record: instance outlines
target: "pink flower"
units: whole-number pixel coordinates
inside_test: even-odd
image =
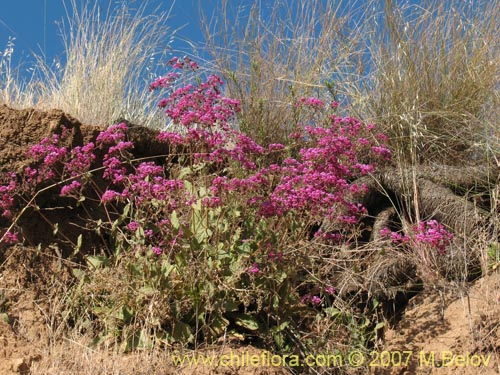
[[[174,145],[178,145],[176,144],[182,145],[185,141],[184,137],[177,133],[171,132],[160,132],[160,133],[157,138],[161,141],[164,142],[168,142]]]
[[[414,229],[415,233],[415,242],[423,244],[427,244],[433,247],[437,250],[439,254],[446,254],[446,249],[451,243],[453,239],[453,234],[445,229],[444,226],[439,223],[435,220],[421,221]]]
[[[268,150],[271,151],[278,151],[283,149],[286,147],[282,144],[275,144],[273,143],[268,145]]]
[[[151,84],[149,88],[149,91],[151,91],[159,89],[165,89],[170,87],[175,81],[178,78],[179,74],[177,73],[172,72],[167,74],[168,75],[164,77],[160,77],[154,80]]]
[[[259,267],[257,263],[253,263],[253,264],[248,270],[249,273],[254,274],[254,275],[259,273],[260,271]]]
[[[319,305],[321,302],[322,301],[320,297],[318,296],[313,296],[311,299],[311,303],[314,305]]]
[[[391,239],[394,243],[399,243],[404,244],[409,242],[410,241],[410,237],[397,232],[392,232],[390,233]]]
[[[154,246],[153,245],[152,250],[156,255],[160,255],[164,252],[163,251],[160,247],[156,246]]]
[[[116,144],[121,141],[125,141],[125,133],[129,127],[124,123],[119,123],[121,124],[111,125],[107,130],[103,131],[97,136],[96,141],[97,145],[109,145]]]
[[[335,288],[331,287],[327,287],[326,289],[325,287],[325,292],[328,294],[332,295],[336,293],[336,292]]]
[[[320,297],[315,295],[316,296],[311,296],[310,294],[306,294],[301,298],[301,302],[304,303],[310,303],[314,305],[319,305],[322,301]]]
[[[276,253],[272,251],[271,250],[268,254],[269,261],[270,260],[276,262],[282,261],[283,259],[283,252],[280,252]]]
[[[119,193],[113,190],[106,190],[101,197],[101,202],[105,203],[109,202],[113,200],[120,195]]]
[[[4,235],[3,239],[4,243],[9,244],[14,244],[18,242],[19,241],[18,236],[18,234],[14,232],[7,231]]]
[[[68,185],[66,185],[61,188],[60,196],[78,195],[79,191],[80,187],[81,189],[81,184],[79,181],[75,180],[74,180]]]
[[[296,106],[300,106],[305,105],[303,106],[308,106],[314,109],[322,109],[324,106],[324,102],[321,100],[317,98],[313,97],[309,97],[307,98],[303,97],[299,99],[299,100],[296,104]]]
[[[392,232],[389,228],[385,227],[384,228],[380,230],[380,235],[385,236],[383,237],[389,236]]]
[[[132,232],[135,232],[138,228],[139,230],[140,225],[139,223],[135,221],[131,221],[128,225],[127,223],[127,229]]]
[[[390,158],[392,154],[390,150],[386,147],[380,146],[373,146],[372,149],[373,151],[381,156],[385,159],[390,159]]]

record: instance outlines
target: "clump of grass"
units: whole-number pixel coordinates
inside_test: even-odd
[[[364,3],[274,2],[270,8],[255,0],[250,7],[232,8],[230,2],[222,1],[210,21],[205,20],[206,44],[215,65],[227,82],[228,95],[241,101],[242,109],[238,127],[262,143],[286,141],[285,134],[301,120],[300,114],[292,105],[297,98],[310,95],[323,96],[328,90],[348,112],[363,120],[381,124],[392,139],[392,144],[401,163],[420,163],[431,160],[449,163],[483,159],[492,151],[498,150],[498,134],[496,122],[499,107],[500,27],[498,23],[500,8],[498,1],[479,1],[470,3],[459,1],[444,3],[433,0],[418,2],[369,1]]]
[[[166,24],[168,13],[157,12],[147,15],[145,2],[134,12],[123,3],[114,13],[102,14],[96,3],[92,8],[87,5],[79,9],[76,2],[72,0],[70,9],[66,9],[68,25],[63,31],[66,61],[60,72],[52,70],[39,59],[40,67],[43,78],[41,82],[42,105],[61,109],[88,123],[111,123],[119,117],[149,125],[155,112],[151,106],[153,99],[147,93],[147,69],[153,57],[166,50],[172,35]]]
[[[61,32],[64,44],[64,57],[61,61],[51,65],[41,55],[35,55],[36,61],[35,72],[29,86],[24,87],[31,95],[24,94],[30,101],[22,100],[21,83],[13,78],[12,69],[6,72],[9,79],[5,88],[6,93],[1,100],[7,104],[18,106],[32,105],[44,109],[58,108],[76,117],[82,122],[96,124],[110,124],[121,118],[148,126],[161,126],[165,121],[157,112],[155,97],[147,90],[148,84],[155,76],[156,61],[162,60],[174,35],[166,23],[170,13],[157,11],[148,14],[147,2],[143,2],[137,9],[132,9],[124,2],[114,10],[101,10],[98,4],[87,2],[81,7],[75,0],[71,0],[65,7],[67,19],[61,25]]]
[[[349,33],[349,21],[353,14],[345,13],[346,3],[287,1],[275,1],[272,6],[263,6],[261,1],[255,1],[248,7],[240,6],[235,9],[230,2],[222,1],[210,21],[204,18],[203,22],[205,30],[206,48],[214,63],[209,69],[215,69],[221,73],[227,84],[227,95],[241,101],[242,110],[238,120],[238,127],[263,145],[275,142],[287,142],[287,135],[301,119],[300,112],[293,105],[300,97],[311,96],[325,96],[326,83],[331,81],[338,70],[350,68],[352,60],[358,59],[355,39]],[[334,95],[333,83],[329,83],[328,87]]]
[[[9,37],[4,49],[0,53],[0,103],[14,107],[24,107],[33,106],[34,100],[34,91],[29,89],[30,87],[30,82],[23,82],[20,78],[20,67],[13,65],[12,59],[15,49],[15,37]]]
[[[14,51],[14,44],[15,38],[9,38],[7,44],[0,57],[0,75],[1,79],[0,94],[0,102],[5,103],[9,103],[9,94],[13,79],[12,74],[12,65],[11,63],[12,59],[12,55]]]
[[[365,43],[369,56],[367,82],[366,86],[357,88],[366,98],[356,111],[384,126],[385,132],[392,137],[392,142],[401,162],[415,164],[432,161],[452,163],[473,159],[484,159],[488,151],[498,146],[497,121],[498,115],[500,72],[500,51],[498,43],[500,39],[500,4],[496,1],[464,2],[460,1],[442,2],[431,0],[418,3],[400,3],[389,0],[382,5],[371,4],[377,10],[364,26]]]

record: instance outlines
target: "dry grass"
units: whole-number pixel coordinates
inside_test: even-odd
[[[227,95],[239,99],[242,104],[242,112],[238,124],[241,130],[252,135],[255,139],[264,144],[275,142],[286,142],[288,134],[301,119],[299,110],[293,104],[302,96],[318,96],[325,97],[325,82],[330,82],[339,71],[348,70],[359,57],[360,49],[356,42],[355,29],[351,29],[349,23],[356,11],[356,2],[322,2],[280,1],[272,2],[272,6],[262,6],[262,2],[254,1],[251,5],[235,7],[234,3],[221,0],[211,19],[207,17],[203,19],[206,41],[206,47],[212,59],[210,69],[215,69],[220,72],[227,83]],[[331,94],[335,95],[335,86],[330,86]]]
[[[148,92],[148,84],[156,75],[156,64],[163,61],[173,34],[166,23],[170,13],[161,11],[147,14],[147,2],[142,2],[138,9],[131,9],[124,2],[114,10],[101,11],[97,3],[88,2],[82,7],[74,0],[70,0],[69,5],[65,3],[66,19],[60,28],[63,36],[65,60],[50,66],[42,56],[36,55],[37,66],[28,86],[15,77],[8,55],[4,54],[5,67],[0,68],[0,75],[4,80],[0,97],[0,102],[17,107],[33,106],[43,109],[59,108],[86,123],[97,124],[111,124],[122,116],[130,121],[150,126],[157,126],[165,122],[164,117],[157,114],[155,97]]]
[[[383,2],[320,2],[280,1],[268,6],[257,0],[246,8],[227,1],[220,1],[212,17],[204,20],[207,47],[216,69],[221,72],[227,82],[227,95],[240,99],[243,109],[239,121],[239,127],[263,143],[286,141],[286,134],[300,119],[300,114],[292,105],[299,96],[316,95],[326,99],[328,92],[341,101],[347,113],[379,124],[390,134],[400,162],[421,163],[424,159],[460,163],[464,158],[482,159],[493,151],[498,151],[499,140],[498,121],[500,70],[500,24],[500,1],[450,2],[445,3],[434,0],[425,0],[417,4],[387,0]]]
[[[428,0],[415,4],[400,5],[389,0],[379,6],[367,28],[361,35],[366,37],[366,44],[370,58],[368,91],[361,89],[364,105],[355,109],[364,117],[383,125],[385,131],[392,136],[400,161],[418,163],[425,161],[458,162],[482,159],[494,149],[498,152],[498,112],[500,80],[500,50],[498,42],[500,38],[500,3],[496,1],[485,1],[465,2],[461,1],[443,2]]]
[[[5,104],[14,107],[26,107],[33,106],[35,102],[34,91],[31,87],[31,81],[25,82],[20,77],[20,67],[13,65],[12,60],[15,50],[15,37],[10,37],[7,42],[4,49],[0,53],[0,104]]]
[[[402,164],[434,160],[458,162],[468,159],[480,160],[499,150],[498,120],[500,99],[500,45],[500,2],[479,0],[473,2],[424,0],[418,3],[385,1],[351,2],[324,2],[278,1],[265,5],[260,0],[244,5],[222,0],[215,3],[212,15],[201,15],[206,38],[205,47],[211,59],[202,65],[207,72],[219,72],[227,83],[227,95],[241,100],[243,109],[237,125],[262,143],[286,142],[288,133],[301,119],[301,113],[292,105],[299,97],[312,95],[340,100],[346,113],[380,124],[392,137],[392,143]],[[151,58],[165,51],[172,34],[166,25],[168,13],[146,14],[145,3],[133,12],[125,5],[113,13],[100,14],[96,4],[80,8],[71,0],[67,12],[67,24],[63,28],[66,62],[50,67],[39,56],[37,71],[29,83],[23,84],[16,76],[16,68],[11,66],[12,43],[5,49],[0,66],[0,102],[15,106],[57,107],[88,123],[109,123],[121,117],[150,126],[161,126],[163,120],[156,116],[155,99],[147,93],[147,79],[152,79]]]

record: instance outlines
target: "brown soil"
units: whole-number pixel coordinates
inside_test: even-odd
[[[412,355],[411,360],[408,366],[395,367],[389,371],[374,371],[374,373],[413,374],[500,374],[500,274],[496,272],[476,281],[470,288],[462,289],[455,286],[444,287],[423,292],[413,299],[407,307],[402,321],[395,327],[385,334],[384,350],[391,351],[411,351]],[[476,356],[491,357],[488,366],[475,366],[475,359],[465,363],[453,362],[461,360],[457,356]],[[434,354],[435,362],[429,361]],[[447,359],[452,355],[454,360]]]
[[[273,368],[188,366],[174,367],[169,350],[123,354],[111,349],[94,349],[86,337],[62,335],[66,328],[61,322],[62,306],[71,282],[71,263],[65,259],[63,251],[44,236],[54,229],[34,214],[23,222],[26,244],[0,249],[0,374],[167,374],[269,374],[288,373],[285,369]],[[371,367],[370,372],[376,374],[500,374],[500,275],[497,271],[466,287],[451,286],[425,290],[411,300],[398,324],[385,332],[377,351],[400,352],[404,350],[412,352],[407,366]],[[50,134],[61,132],[62,125],[72,131],[68,142],[73,146],[80,145],[96,136],[100,128],[85,125],[57,110],[45,112],[29,109],[18,111],[2,106],[0,110],[0,175],[8,171],[18,172],[29,163],[28,148]],[[138,145],[134,152],[137,157],[166,154],[164,146],[155,141],[154,132],[140,127],[133,127],[129,135]],[[467,365],[439,368],[446,350],[456,357],[462,355],[491,357],[488,366],[476,367],[471,362]],[[241,347],[235,342],[222,344],[217,348],[201,349],[196,353],[219,356],[227,352],[261,354],[260,350],[250,347]],[[74,212],[63,209],[52,218],[55,223],[59,217],[65,223],[78,216]],[[75,238],[79,232],[74,229],[68,237]],[[427,361],[433,353],[436,357],[433,364]],[[42,239],[43,247],[36,246]],[[419,352],[426,356],[424,362]],[[0,234],[3,228],[0,220]]]

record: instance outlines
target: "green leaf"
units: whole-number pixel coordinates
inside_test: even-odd
[[[111,232],[114,233],[117,229],[120,224],[127,218],[130,211],[131,205],[130,203],[129,203],[124,206],[123,211],[119,218],[114,221],[112,225]]]
[[[127,267],[130,273],[133,275],[141,277],[143,276],[143,268],[141,264],[137,263],[131,263],[127,265]]]
[[[191,331],[191,329],[189,325],[177,320],[177,321],[174,322],[174,326],[173,328],[172,335],[175,341],[183,343],[187,343],[192,341],[193,339],[193,335]]]
[[[162,263],[161,268],[162,276],[166,278],[168,278],[175,266],[168,261],[169,260],[164,260]]]
[[[286,352],[289,352],[290,350],[290,346],[287,344],[286,337],[282,332],[275,332],[277,333],[273,333],[272,336],[278,348]]]
[[[285,272],[280,272],[282,273],[277,273],[274,277],[275,280],[277,284],[280,284],[287,279],[287,273]]]
[[[184,185],[186,190],[192,194],[194,193],[193,188],[193,187],[190,181],[186,180],[184,180]],[[182,177],[179,177],[179,179],[182,179]]]
[[[134,311],[126,305],[122,307],[122,313],[123,321],[127,324],[129,324],[131,322],[135,315]]]
[[[210,330],[213,336],[217,337],[221,336],[229,325],[230,324],[229,320],[220,314],[217,314],[214,318],[210,325]]]
[[[239,306],[240,304],[238,302],[232,301],[231,300],[229,301],[224,302],[223,307],[224,311],[227,312],[235,312],[239,310]]]
[[[120,348],[122,352],[129,352],[133,350],[140,349],[150,349],[152,346],[152,341],[150,337],[144,329],[139,332],[136,332],[128,337],[122,344]]]
[[[328,307],[323,310],[328,316],[335,318],[341,316],[342,316],[342,314],[341,310],[332,307]]]
[[[100,236],[101,236],[101,228],[103,223],[102,219],[98,219],[96,223],[96,229],[95,229],[97,234]]]
[[[4,321],[5,323],[10,324],[10,318],[8,314],[6,313],[0,313],[0,321]]]
[[[80,250],[82,246],[82,243],[83,239],[82,234],[79,234],[78,238],[77,239],[77,243],[73,252],[73,256],[79,253]]]
[[[276,332],[274,333],[281,332],[287,328],[288,326],[289,328],[290,322],[288,321],[286,321],[272,328],[271,327],[271,332]]]
[[[256,331],[260,329],[260,327],[258,321],[253,317],[247,314],[239,314],[235,319],[235,324],[244,328],[252,331]]]
[[[82,270],[77,268],[73,268],[72,270],[73,274],[78,280],[82,280],[85,276],[85,271]]]
[[[178,180],[184,179],[187,176],[191,175],[192,173],[193,172],[191,167],[185,167],[181,169],[178,176],[177,177]],[[184,182],[186,183],[187,181],[185,180]],[[186,188],[187,190],[187,185]],[[190,190],[189,188],[188,190]]]
[[[155,289],[153,287],[149,286],[144,286],[139,289],[139,293],[146,296],[151,296],[155,294]]]
[[[180,225],[178,217],[176,211],[174,210],[171,214],[170,220],[172,225],[174,229],[178,230],[180,227]]]
[[[90,255],[86,258],[88,265],[96,269],[101,267],[105,267],[109,265],[110,261],[109,260],[106,256],[102,255],[98,255],[94,256]]]
[[[200,199],[201,198],[205,197],[209,194],[207,194],[207,190],[204,186],[200,187],[198,191]]]

